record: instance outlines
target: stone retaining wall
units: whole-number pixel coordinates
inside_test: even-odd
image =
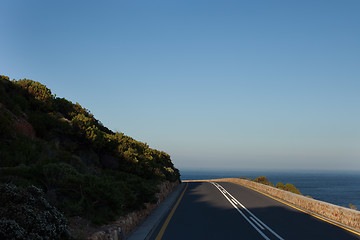
[[[228,182],[236,183],[243,186],[251,188],[270,195],[285,201],[305,210],[322,216],[329,219],[350,227],[358,231],[360,230],[360,211],[355,210],[339,206],[296,194],[286,191],[262,184],[250,181],[245,179],[229,178],[222,179],[214,179],[209,181]]]

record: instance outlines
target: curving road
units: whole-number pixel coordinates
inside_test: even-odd
[[[188,184],[183,196],[174,210],[155,232],[151,238],[156,240],[199,239],[204,239],[208,240],[215,239],[238,239],[281,240],[285,239],[294,240],[315,240],[324,239],[328,240],[332,239],[337,240],[360,239],[360,235],[316,218],[255,191],[233,183],[224,183],[194,182]]]

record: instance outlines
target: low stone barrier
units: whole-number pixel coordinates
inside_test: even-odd
[[[360,211],[355,210],[339,206],[296,194],[269,186],[255,182],[244,179],[232,178],[226,178],[222,179],[202,180],[203,181],[207,181],[230,182],[235,183],[246,187],[251,188],[275,197],[279,199],[283,200],[293,205],[326,218],[347,226],[355,230],[360,231]]]

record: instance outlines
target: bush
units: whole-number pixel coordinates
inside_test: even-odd
[[[266,176],[261,176],[256,178],[252,181],[254,181],[262,184],[268,185],[274,187],[274,185],[268,180]]]
[[[70,239],[70,235],[66,224],[66,220],[62,214],[45,200],[43,192],[39,189],[33,186],[25,188],[21,188],[6,184],[1,184],[0,187],[0,217],[0,239],[27,239],[32,240],[49,239]]]
[[[349,206],[350,209],[357,210],[357,207],[354,205],[350,203]]]
[[[27,237],[27,233],[25,229],[18,225],[16,221],[7,219],[2,217],[0,220],[0,237],[7,239],[20,240],[26,239]]]
[[[11,141],[5,141],[0,144],[0,167],[15,167],[21,164],[30,164],[35,163],[41,159],[45,157],[44,152],[44,146],[41,141],[34,140],[22,135],[21,135]]]
[[[52,99],[53,99],[54,96],[52,94],[50,89],[49,89],[44,85],[38,82],[32,80],[26,79],[23,79],[19,80],[14,82],[14,83],[23,88],[27,90],[29,93],[31,95],[37,100],[41,101],[46,102]]]
[[[287,191],[301,195],[302,195],[298,189],[292,184],[287,183],[286,185],[285,183],[285,187],[284,185],[286,191]]]
[[[283,185],[285,184],[278,182],[280,183],[277,183],[276,187],[283,190],[291,192],[297,194],[302,195],[298,189],[292,184],[286,183],[288,184]]]
[[[29,114],[29,122],[33,127],[38,137],[45,139],[47,139],[52,136],[69,134],[71,130],[70,124],[66,122],[59,119],[52,113],[46,113],[39,111],[34,111]]]

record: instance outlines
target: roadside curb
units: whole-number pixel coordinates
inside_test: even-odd
[[[145,240],[149,239],[155,230],[159,225],[166,215],[170,212],[176,201],[182,192],[186,185],[187,184],[183,182],[166,198],[150,213],[150,215],[143,220],[125,239],[128,240],[140,240],[144,239]]]

